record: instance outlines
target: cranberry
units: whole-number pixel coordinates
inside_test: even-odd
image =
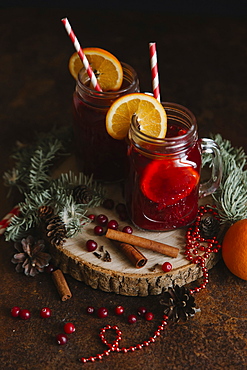
[[[75,327],[73,323],[68,322],[68,324],[67,322],[64,326],[64,331],[66,334],[70,334],[74,332],[75,332]]]
[[[136,323],[137,319],[136,315],[132,314],[131,313],[128,317],[128,321],[131,325],[132,324]]]
[[[93,214],[89,214],[87,217],[93,221],[95,220],[96,216]]]
[[[137,311],[138,313],[138,315],[143,316],[146,314],[147,310],[144,306],[140,306],[142,307],[139,307]]]
[[[97,314],[99,318],[104,318],[108,316],[108,309],[104,307],[100,307],[97,311]]]
[[[118,203],[116,207],[117,214],[118,212],[120,214],[122,212],[126,212],[126,207],[124,203]]]
[[[162,269],[164,272],[168,272],[172,270],[172,264],[170,262],[166,262],[162,265]]]
[[[31,316],[31,315],[30,311],[26,309],[22,309],[21,311],[20,309],[19,316],[22,320],[28,320]]]
[[[52,273],[55,269],[54,265],[50,264],[49,265],[45,267],[45,272],[48,273]]]
[[[96,219],[97,224],[101,226],[106,226],[108,222],[108,217],[106,215],[102,214],[101,214],[97,216]]]
[[[59,334],[56,336],[56,340],[59,345],[63,345],[67,343],[68,339],[68,338],[65,334],[61,333],[62,334]]]
[[[51,309],[47,307],[45,307],[41,309],[40,312],[40,316],[43,318],[47,318],[51,316]]]
[[[11,312],[11,316],[14,317],[18,317],[20,313],[20,309],[21,311],[20,307],[16,306],[14,306],[13,308],[12,306]]]
[[[89,239],[86,243],[87,250],[90,252],[91,252],[97,249],[97,243],[93,240]]]
[[[103,203],[103,207],[110,210],[114,208],[114,201],[111,199],[105,199]]]
[[[132,234],[133,232],[133,231],[132,227],[129,226],[125,226],[122,230],[122,232],[124,232],[128,234]]]
[[[120,305],[118,306],[116,306],[115,309],[115,314],[118,315],[122,315],[124,312],[124,307]]]
[[[153,320],[154,316],[155,315],[151,312],[146,312],[145,314],[145,318],[148,322],[149,321]]]
[[[107,225],[108,228],[116,230],[116,228],[117,230],[119,225],[118,222],[116,220],[110,220]]]
[[[95,310],[93,306],[88,306],[86,310],[87,313],[89,314],[93,314]]]
[[[104,231],[103,227],[101,226],[95,226],[94,229],[94,234],[99,236],[103,235]]]

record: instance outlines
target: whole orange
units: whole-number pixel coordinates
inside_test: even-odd
[[[235,275],[244,280],[247,280],[247,219],[243,219],[236,222],[232,225],[230,227],[226,233],[222,245],[222,256],[225,263],[229,270]]]

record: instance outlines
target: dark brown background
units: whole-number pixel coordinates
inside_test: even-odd
[[[146,6],[143,12],[139,2],[126,3],[122,11],[120,2],[91,3],[91,9],[86,9],[81,2],[80,7],[62,8],[55,3],[53,8],[44,6],[34,8],[18,7],[19,2],[10,2],[0,9],[0,115],[1,175],[10,168],[9,156],[16,140],[31,141],[35,130],[48,130],[55,125],[71,125],[71,98],[75,83],[68,71],[68,60],[74,49],[60,21],[61,17],[68,17],[79,39],[83,46],[97,46],[109,50],[121,60],[130,64],[138,71],[142,91],[151,91],[151,85],[148,44],[151,40],[157,42],[162,99],[183,104],[192,110],[197,116],[200,136],[219,132],[236,146],[243,146],[247,152],[247,94],[246,90],[247,74],[247,19],[240,2],[224,3],[220,1],[201,8],[191,2],[182,2],[176,8],[169,3],[157,3],[156,12]],[[156,343],[140,351],[126,354],[112,354],[99,363],[81,365],[77,358],[93,355],[105,349],[98,336],[99,329],[106,324],[117,324],[123,330],[123,346],[134,345],[150,337],[162,319],[162,307],[159,303],[160,297],[125,297],[94,290],[67,276],[74,297],[66,302],[61,302],[49,275],[43,273],[32,279],[16,273],[10,260],[14,252],[13,245],[0,239],[0,271],[1,275],[0,308],[1,325],[0,368],[5,369],[109,369],[246,369],[247,317],[246,301],[247,295],[246,282],[232,275],[221,260],[210,272],[208,288],[196,295],[196,301],[201,311],[185,324],[168,329]],[[135,312],[139,305],[144,305],[156,314],[152,323],[141,320],[131,327],[126,321],[127,315]],[[66,321],[72,321],[77,329],[66,346],[57,346],[54,338]],[[10,308],[15,305],[32,310],[32,319],[27,322],[10,318]],[[104,320],[84,314],[88,305],[109,307],[110,312],[109,319]],[[1,219],[13,206],[12,200],[6,198],[7,191],[1,180],[0,191],[1,200],[0,215]],[[53,311],[52,318],[45,320],[39,319],[39,309],[48,305]],[[113,313],[114,306],[122,304],[126,310],[124,317],[116,318]]]

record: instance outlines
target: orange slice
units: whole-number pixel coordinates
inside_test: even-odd
[[[199,183],[199,175],[197,171],[186,162],[174,161],[168,159],[164,160],[152,160],[147,167],[146,167],[140,180],[140,186],[143,193],[148,199],[156,203],[166,206],[175,204],[190,194]]]
[[[106,128],[109,135],[116,139],[120,140],[126,137],[130,126],[133,115],[136,114],[137,119],[140,131],[150,136],[158,138],[164,138],[167,130],[167,118],[165,110],[162,105],[152,96],[142,93],[134,93],[125,95],[116,100],[109,109],[106,118]]]
[[[92,69],[95,74],[97,79],[100,86],[103,91],[107,91],[111,90],[114,91],[119,90],[122,84],[123,78],[123,70],[121,64],[115,56],[107,51],[103,49],[91,47],[83,49],[84,54],[85,54]],[[72,76],[77,79],[79,72],[83,67],[83,64],[76,51],[70,58],[69,63],[69,70]]]

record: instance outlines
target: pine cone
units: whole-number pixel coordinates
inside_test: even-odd
[[[64,222],[63,222],[59,216],[54,216],[47,220],[46,225],[46,229],[47,231],[46,235],[48,238],[51,244],[57,246],[61,245],[64,243],[66,236],[66,230]]]
[[[175,323],[181,321],[185,321],[191,316],[195,315],[195,299],[190,293],[189,289],[175,285],[172,289],[170,286],[164,294],[164,299],[160,303],[166,306],[165,311],[164,309],[164,314],[168,316],[168,319]]]
[[[30,234],[26,239],[24,237],[21,241],[21,243],[15,243],[14,248],[20,253],[16,253],[11,260],[12,263],[17,264],[16,269],[17,272],[23,272],[24,270],[25,275],[30,276],[36,276],[39,272],[43,272],[45,267],[49,264],[51,257],[48,253],[43,252],[45,245],[43,240],[39,240],[36,242]]]
[[[219,232],[220,224],[219,220],[211,216],[206,216],[208,217],[204,217],[201,221],[199,227],[201,234],[202,237],[207,239],[212,237],[217,236],[218,232]]]
[[[38,211],[39,217],[43,220],[49,219],[52,215],[53,217],[54,212],[53,208],[50,206],[41,206]]]
[[[94,193],[88,186],[84,185],[77,185],[73,190],[73,197],[76,202],[76,203],[83,204],[87,204],[93,199],[94,195]]]

